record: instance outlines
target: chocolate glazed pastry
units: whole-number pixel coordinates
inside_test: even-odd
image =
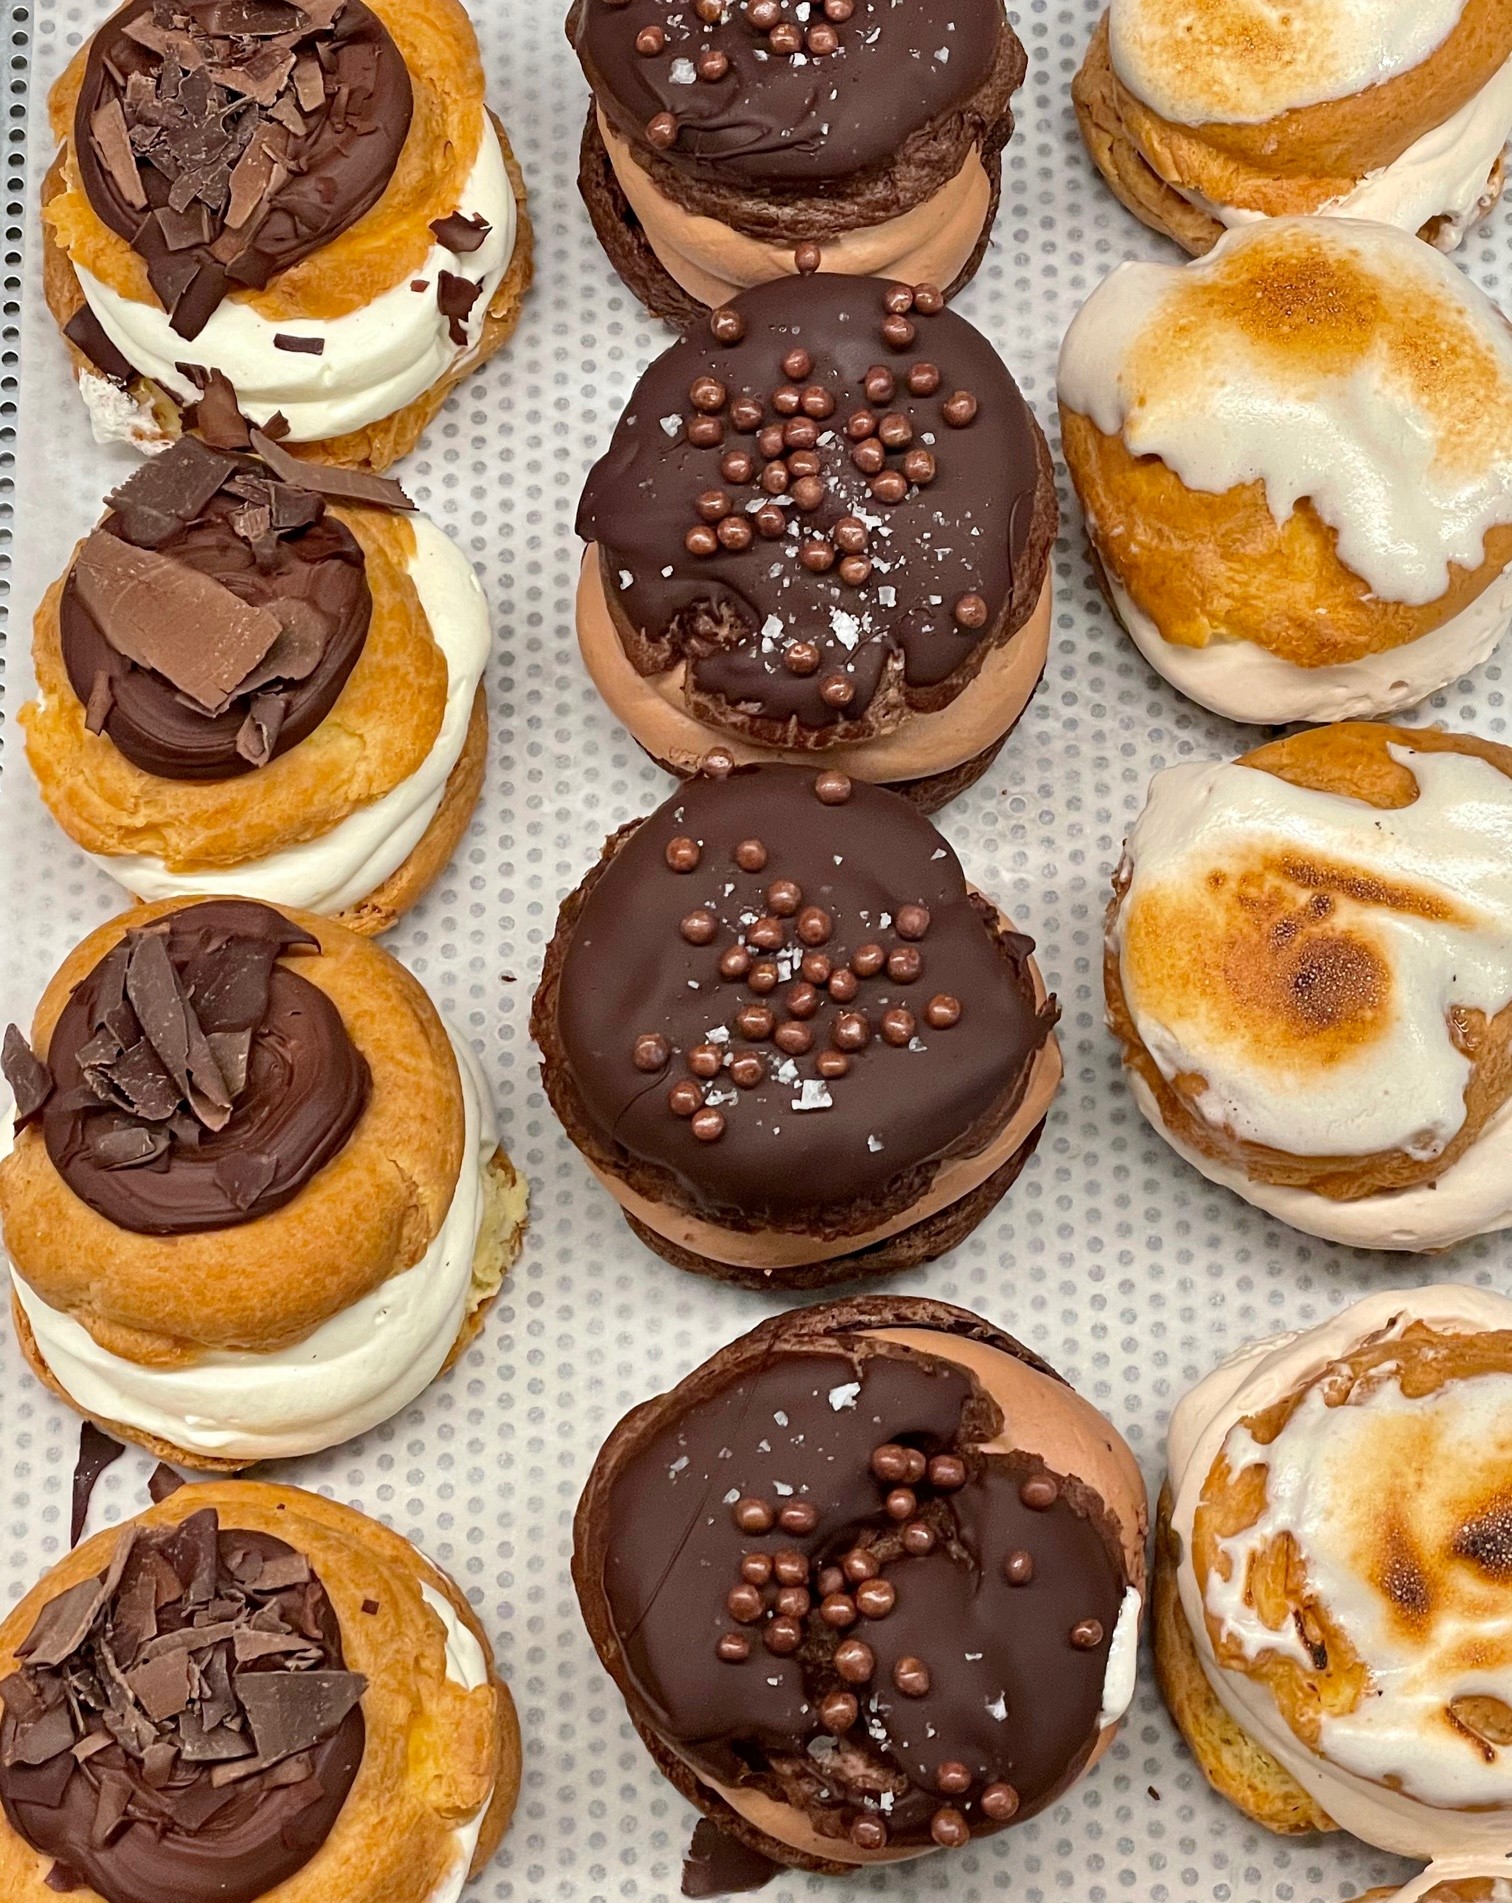
[[[593,91],[582,149],[580,187],[599,238],[626,283],[657,314],[682,328],[740,288],[782,274],[822,268],[881,276],[918,260],[954,290],[970,280],[986,247],[998,202],[1001,151],[1014,129],[1010,100],[1025,76],[1025,55],[999,0],[916,0],[903,12],[881,0],[830,0],[800,9],[783,0],[675,5],[659,0],[575,0],[566,27]]]
[[[319,948],[317,941],[267,906],[239,899],[192,904],[126,936],[75,989],[53,1031],[44,1066],[13,1025],[6,1035],[5,1070],[16,1098],[18,1127],[39,1116],[49,1159],[72,1191],[107,1220],[134,1233],[165,1236],[205,1232],[246,1223],[283,1206],[345,1145],[369,1098],[370,1072],[330,998],[280,961]]]
[[[677,771],[691,771],[699,751],[725,740],[742,757],[832,752],[862,777],[924,782],[941,775],[958,791],[962,764],[990,757],[1029,699],[1044,663],[1049,557],[1059,522],[1051,462],[1039,426],[993,346],[928,289],[824,275],[747,292],[649,367],[583,493],[577,531],[591,546],[579,610],[579,639],[597,684],[643,744]]]
[[[914,1265],[951,1247],[999,1200],[1032,1148],[1059,1076],[1054,1004],[1038,985],[1028,941],[968,888],[949,846],[905,800],[834,773],[763,766],[690,782],[655,814],[609,840],[602,862],[563,907],[531,1018],[552,1106],[643,1239],[677,1265],[753,1287],[817,1286]]]
[[[223,781],[251,771],[307,739],[331,711],[362,651],[373,609],[362,550],[348,528],[326,513],[322,495],[279,479],[268,466],[250,455],[227,455],[187,436],[137,471],[112,500],[112,511],[80,548],[58,607],[62,655],[71,686],[88,711],[88,723],[140,769],[166,780]]]
[[[110,1903],[253,1903],[300,1870],[326,1841],[356,1776],[364,1751],[363,1676],[345,1669],[339,1621],[323,1586],[302,1554],[266,1532],[222,1530],[211,1507],[171,1527],[126,1527],[116,1541],[107,1571],[68,1588],[46,1604],[17,1652],[21,1667],[0,1684],[0,1805],[11,1828],[34,1849],[55,1859],[47,1887],[60,1890],[90,1887]]]
[[[408,134],[413,100],[407,68],[389,33],[359,0],[132,0],[94,35],[74,122],[74,145],[85,191],[98,217],[138,252],[175,331],[189,341],[198,335],[229,289],[239,285],[259,288],[351,227],[383,194]]]
[[[840,1875],[866,1862],[963,1844],[1049,1806],[1106,1746],[1131,1697],[1144,1576],[1145,1492],[1132,1456],[1113,1428],[1031,1352],[975,1315],[936,1301],[873,1296],[773,1317],[619,1424],[598,1457],[576,1514],[573,1576],[588,1629],[659,1769],[721,1829],[774,1862]]]

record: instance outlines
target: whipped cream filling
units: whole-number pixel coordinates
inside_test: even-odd
[[[12,1267],[13,1288],[45,1362],[80,1412],[160,1438],[187,1452],[252,1461],[302,1456],[354,1439],[406,1407],[433,1382],[454,1345],[468,1310],[474,1259],[485,1211],[485,1176],[499,1140],[489,1091],[470,1045],[447,1026],[459,1068],[465,1127],[463,1160],[456,1189],[440,1228],[421,1261],[387,1280],[296,1343],[270,1352],[216,1351],[180,1368],[145,1367],[101,1348],[80,1322],[44,1303]],[[3,1142],[9,1146],[9,1117],[5,1118]]]
[[[456,253],[437,242],[419,270],[356,311],[330,319],[268,319],[235,295],[222,302],[192,345],[174,332],[161,305],[126,298],[80,267],[74,267],[86,301],[112,342],[138,370],[183,404],[195,401],[196,391],[176,366],[187,359],[223,371],[235,387],[243,413],[260,424],[279,411],[288,420],[290,441],[317,441],[355,431],[397,413],[431,387],[478,344],[488,306],[512,259],[518,227],[515,198],[492,122],[484,112],[478,157],[458,205],[439,208],[485,219],[492,229],[476,252]],[[454,345],[436,293],[443,270],[483,287],[466,323],[467,343]],[[91,404],[95,432],[110,431],[106,440],[131,440],[143,430],[142,416],[126,417],[120,404]],[[275,336],[320,337],[326,346],[320,356],[279,349]]]
[[[1338,559],[1383,599],[1426,607],[1450,588],[1450,565],[1479,570],[1489,529],[1512,520],[1512,332],[1494,305],[1435,250],[1393,226],[1335,218],[1277,218],[1229,231],[1207,256],[1183,266],[1125,262],[1087,300],[1066,335],[1059,362],[1060,399],[1138,456],[1156,455],[1188,489],[1217,495],[1262,480],[1273,519],[1284,524],[1304,497],[1337,536]],[[1358,306],[1369,321],[1349,325],[1338,315],[1341,305]],[[1255,315],[1284,306],[1294,319],[1286,327]],[[1305,293],[1322,275],[1325,293]]]
[[[1492,197],[1491,177],[1512,134],[1512,64],[1510,60],[1456,113],[1420,137],[1387,166],[1363,178],[1350,191],[1317,207],[1318,215],[1377,221],[1415,234],[1437,219],[1447,220],[1433,240],[1440,250],[1454,250]],[[1183,196],[1229,228],[1260,221],[1266,215],[1250,208],[1223,205],[1179,184]]]
[[[1482,1889],[1473,1886],[1490,1884],[1484,1903],[1512,1903],[1512,1864],[1505,1858],[1470,1857],[1438,1860],[1393,1896],[1390,1903],[1458,1903],[1461,1897],[1481,1897]]]
[[[419,1587],[424,1601],[445,1627],[447,1679],[470,1692],[489,1683],[489,1664],[478,1641],[444,1595],[422,1580]],[[458,1863],[433,1893],[428,1903],[456,1903],[462,1895],[492,1797],[492,1792],[470,1821],[451,1832],[458,1852]]]
[[[1264,725],[1367,719],[1413,707],[1489,659],[1512,620],[1512,572],[1505,573],[1461,612],[1418,639],[1348,663],[1303,668],[1247,639],[1215,639],[1202,649],[1167,641],[1154,620],[1137,605],[1104,562],[1108,590],[1121,623],[1146,661],[1178,690],[1203,707],[1234,721]]]
[[[174,872],[158,858],[141,854],[89,855],[98,866],[139,898],[148,902],[190,895],[246,897],[334,916],[360,903],[397,871],[421,840],[440,807],[448,779],[463,750],[478,684],[489,656],[490,628],[487,600],[469,561],[438,525],[419,515],[410,518],[417,544],[408,568],[433,636],[448,662],[448,691],[442,721],[431,750],[419,768],[388,793],[352,812],[322,835],[230,867]]]
[[[1119,1723],[1126,1715],[1132,1703],[1136,1687],[1139,1633],[1143,1604],[1142,1595],[1131,1585],[1125,1593],[1107,1658],[1099,1726],[1102,1730]]]
[[[1505,1856],[1512,1825],[1512,1788],[1502,1767],[1498,1807],[1468,1810],[1486,1767],[1465,1741],[1459,1763],[1466,1781],[1451,1779],[1439,1802],[1427,1802],[1313,1752],[1291,1731],[1263,1682],[1221,1667],[1215,1658],[1191,1557],[1193,1527],[1202,1489],[1221,1450],[1238,1423],[1296,1391],[1381,1331],[1398,1334],[1415,1319],[1446,1333],[1512,1329],[1512,1299],[1486,1291],[1446,1286],[1372,1295],[1319,1327],[1255,1343],[1231,1357],[1179,1402],[1172,1417],[1167,1444],[1173,1527],[1181,1543],[1178,1582],[1184,1612],[1205,1674],[1221,1704],[1244,1731],[1264,1745],[1340,1826],[1379,1848],[1426,1861],[1438,1857],[1477,1859],[1476,1870]],[[1401,1766],[1428,1777],[1429,1740],[1422,1727],[1408,1722],[1398,1734],[1395,1754]],[[1508,1414],[1502,1414],[1501,1434],[1508,1433]],[[1435,1881],[1447,1880],[1449,1868],[1437,1872]]]
[[[1462,17],[1466,0],[1286,0],[1203,0],[1202,6],[1172,5],[1170,0],[1110,0],[1110,49],[1114,68],[1125,85],[1166,120],[1187,126],[1214,123],[1259,125],[1288,111],[1353,96],[1421,65],[1446,41]]]
[[[1512,781],[1479,756],[1390,746],[1390,756],[1414,775],[1419,791],[1410,805],[1389,809],[1296,785],[1242,763],[1186,763],[1158,773],[1127,844],[1128,889],[1109,928],[1135,1029],[1166,1081],[1188,1079],[1185,1095],[1212,1129],[1298,1157],[1364,1156],[1395,1149],[1425,1160],[1439,1154],[1463,1127],[1471,1062],[1452,1041],[1448,1013],[1456,1005],[1493,1015],[1512,1000]],[[1224,966],[1224,982],[1197,993],[1179,965],[1166,964],[1141,917],[1192,922],[1184,895],[1210,890],[1214,875],[1228,882],[1213,914],[1220,931],[1242,918],[1239,880],[1257,869],[1282,881],[1300,905],[1311,890],[1330,896],[1329,939],[1346,935],[1379,984],[1369,1022],[1349,1044],[1321,1049],[1310,1034],[1327,1028],[1320,1020],[1296,1029],[1279,1005]]]

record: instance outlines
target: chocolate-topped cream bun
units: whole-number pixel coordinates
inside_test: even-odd
[[[128,1903],[457,1903],[466,1880],[490,1860],[510,1821],[522,1772],[518,1722],[483,1628],[456,1584],[402,1537],[346,1506],[291,1488],[242,1481],[184,1487],[125,1526],[109,1528],[66,1556],[0,1624],[0,1891],[9,1903],[45,1903],[60,1891]]]
[[[482,785],[488,735],[482,675],[491,641],[487,604],[468,560],[387,478],[300,462],[240,419],[228,397],[222,438],[240,433],[240,449],[213,449],[191,436],[146,462],[112,497],[100,526],[77,547],[66,573],[41,601],[32,646],[40,698],[21,709],[28,756],[46,803],[69,836],[134,896],[146,900],[224,893],[326,913],[367,934],[388,930],[443,870],[468,825]]]
[[[980,1317],[935,1301],[877,1295],[773,1317],[622,1420],[600,1453],[577,1511],[572,1572],[588,1629],[660,1771],[725,1834],[775,1863],[836,1875],[988,1836],[1053,1804],[1107,1748],[1133,1697],[1145,1575],[1146,1493],[1136,1462],[1120,1434],[1036,1355]]]
[[[0,1227],[11,1264],[14,1324],[33,1371],[65,1401],[112,1432],[188,1467],[231,1472],[261,1459],[307,1454],[355,1437],[410,1403],[476,1335],[522,1240],[527,1191],[499,1144],[490,1097],[468,1045],[444,1024],[417,981],[370,941],[316,916],[242,899],[144,906],[101,927],[71,954],[43,995],[29,1039],[11,1025],[2,1052],[16,1117],[0,1167]]]
[[[532,238],[521,175],[501,126],[488,114],[477,38],[459,0],[128,0],[93,35],[54,87],[49,110],[60,150],[42,190],[47,301],[66,337],[97,437],[151,448],[190,426],[209,372],[228,375],[256,420],[327,462],[381,469],[411,448],[456,383],[471,373],[511,335],[531,276]]]
[[[1232,229],[1268,216],[1302,213],[1381,221],[1451,251],[1498,201],[1504,186],[1504,149],[1512,129],[1512,20],[1501,0],[1373,0],[1341,7],[1336,0],[1292,0],[1282,9],[1251,0],[1204,0],[1198,17],[1163,0],[1110,0],[1072,90],[1086,148],[1116,195],[1138,218],[1198,255]]]
[[[705,320],[646,370],[582,496],[577,530],[588,546],[578,601],[579,645],[599,692],[641,745],[669,770],[686,775],[716,745],[737,761],[832,759],[852,776],[889,784],[932,811],[983,774],[1034,692],[1046,664],[1050,615],[1050,555],[1059,523],[1053,469],[1041,429],[995,349],[932,289],[823,275],[751,291]]]
[[[593,92],[582,149],[579,185],[599,239],[620,276],[652,311],[680,328],[752,285],[819,271],[937,283],[953,293],[976,273],[998,211],[1002,149],[1014,129],[1010,101],[1025,75],[1027,57],[997,0],[800,0],[574,0],[566,28]]]
[[[1033,947],[965,878],[945,839],[905,800],[837,773],[763,766],[690,782],[653,814],[610,837],[599,863],[563,905],[531,1016],[548,1097],[571,1137],[643,1241],[677,1266],[756,1288],[817,1287],[931,1261],[963,1239],[1001,1199],[1035,1148],[1061,1073],[1053,1003],[1031,956]]]
[[[1155,1651],[1162,1692],[1207,1779],[1258,1824],[1282,1833],[1344,1830],[1385,1851],[1439,1863],[1403,1895],[1416,1903],[1505,1903],[1512,1838],[1512,1513],[1506,1483],[1512,1444],[1512,1299],[1453,1285],[1374,1294],[1314,1328],[1259,1341],[1232,1356],[1180,1400],[1171,1417],[1154,1586]]]

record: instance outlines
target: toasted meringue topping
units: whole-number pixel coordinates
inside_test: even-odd
[[[1390,747],[1417,780],[1418,798],[1394,809],[1303,788],[1243,764],[1189,764],[1158,774],[1127,847],[1128,889],[1112,928],[1126,998],[1139,1035],[1165,1077],[1216,1130],[1296,1156],[1353,1156],[1395,1150],[1426,1159],[1438,1155],[1463,1126],[1477,1025],[1512,1001],[1512,781],[1478,756]]]
[[[1421,64],[1448,38],[1464,11],[1464,0],[1287,0],[1207,0],[1198,8],[1189,0],[1110,0],[1111,53],[1117,74],[1134,93],[1166,118],[1181,124],[1258,124],[1291,109],[1348,97]]]
[[[1278,524],[1305,499],[1337,534],[1338,558],[1385,599],[1426,606],[1451,585],[1450,565],[1478,570],[1488,529],[1512,519],[1512,335],[1494,306],[1437,252],[1402,231],[1352,220],[1287,218],[1233,231],[1205,258],[1185,266],[1130,263],[1116,269],[1083,308],[1066,337],[1060,364],[1061,399],[1136,454],[1159,456],[1189,489],[1217,493],[1260,479]]]

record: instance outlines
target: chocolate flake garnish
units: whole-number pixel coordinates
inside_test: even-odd
[[[192,437],[187,436],[159,455],[143,462],[122,487],[107,497],[107,505],[117,516],[121,533],[128,542],[140,548],[157,548],[199,515],[237,466],[231,459]]]
[[[91,119],[91,135],[102,160],[125,201],[137,209],[145,209],[148,201],[140,179],[123,106],[119,98],[112,98],[94,112]]]
[[[259,1757],[269,1765],[300,1751],[307,1750],[334,1731],[360,1699],[366,1688],[366,1679],[354,1672],[291,1672],[242,1675],[237,1691],[248,1718]]]
[[[286,352],[316,356],[323,356],[325,348],[325,339],[318,337],[310,337],[294,335],[286,333],[275,333],[273,340],[274,347]]]
[[[186,1483],[183,1477],[165,1463],[159,1461],[148,1481],[148,1493],[154,1504],[159,1504],[183,1487]]]
[[[79,1451],[73,1476],[70,1531],[70,1549],[77,1544],[86,1519],[94,1488],[101,1474],[125,1452],[123,1444],[100,1430],[93,1422],[86,1420],[81,1424]]]
[[[263,767],[271,760],[288,707],[287,699],[277,694],[259,694],[254,696],[236,740],[237,753],[255,767]]]
[[[95,313],[86,303],[82,305],[64,327],[64,335],[89,361],[102,376],[124,388],[128,387],[138,374],[131,363],[109,338]]]
[[[710,1819],[704,1818],[697,1822],[684,1862],[681,1888],[684,1898],[703,1899],[753,1892],[766,1886],[779,1871],[780,1866],[719,1829]]]
[[[242,413],[234,386],[224,372],[190,364],[176,366],[195,386],[199,393],[198,403],[193,406],[192,425],[186,412],[186,426],[192,426],[207,444],[220,450],[247,451],[250,447],[250,425]]]
[[[478,214],[468,215],[458,211],[432,222],[430,227],[439,244],[452,253],[459,255],[471,254],[481,248],[492,229],[491,225]]]
[[[97,736],[102,733],[114,705],[115,696],[111,672],[106,669],[100,669],[95,672],[94,682],[86,705],[85,716],[86,731]]]
[[[253,449],[274,474],[289,484],[307,489],[332,500],[353,502],[396,511],[413,511],[416,507],[396,480],[360,471],[301,461],[284,450],[270,438],[266,428],[251,431]]]
[[[219,713],[234,696],[238,686],[268,653],[281,632],[278,621],[265,610],[241,600],[220,582],[151,548],[134,547],[116,536],[98,530],[87,539],[74,564],[73,579],[82,602],[112,648],[136,664],[162,674],[209,713]]]
[[[449,321],[448,332],[451,343],[460,349],[470,342],[467,321],[482,292],[482,285],[443,269],[438,275],[437,286],[438,309]]]
[[[14,1097],[16,1131],[21,1130],[35,1117],[54,1092],[54,1080],[51,1070],[34,1052],[25,1036],[14,1023],[6,1028],[0,1059],[0,1066]]]

